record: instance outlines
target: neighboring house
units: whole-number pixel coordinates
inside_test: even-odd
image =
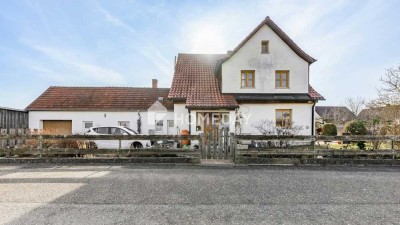
[[[176,65],[171,88],[168,97],[174,102],[175,125],[180,129],[188,129],[191,134],[206,133],[210,132],[213,126],[225,126],[230,128],[231,132],[242,133],[259,134],[253,125],[262,120],[272,120],[276,126],[289,127],[293,124],[304,127],[300,134],[309,135],[314,134],[314,107],[316,103],[324,98],[309,85],[309,68],[316,60],[300,49],[268,16],[233,50],[225,54],[179,54]]]
[[[381,124],[386,123],[393,123],[400,124],[400,106],[398,105],[396,106],[375,107],[372,108],[364,109],[359,113],[359,118],[367,122],[371,122],[375,120]]]
[[[24,110],[15,109],[3,107],[0,107],[0,128],[1,134],[12,134],[12,132],[18,133],[18,129],[27,129],[28,127],[28,112]],[[23,140],[0,140],[0,148],[5,148],[3,147],[9,146],[13,147],[18,144],[23,142],[21,141]]]
[[[115,87],[50,87],[40,96],[27,107],[29,114],[29,128],[34,129],[41,129],[48,132],[63,134],[77,134],[82,133],[92,126],[125,126],[133,130],[138,131],[139,113],[141,117],[141,134],[155,133],[164,134],[176,134],[173,119],[173,106],[171,101],[167,100],[169,88],[157,88],[157,80],[153,80],[153,88]]]
[[[327,123],[332,123],[336,125],[338,132],[344,131],[343,130],[344,126],[349,122],[356,119],[356,115],[350,111],[347,107],[341,106],[316,106],[315,109],[316,115],[315,119],[316,125],[317,128],[322,126]]]
[[[28,112],[24,110],[15,109],[3,107],[0,107],[0,129],[7,129],[7,133],[10,129],[27,129],[28,127]]]

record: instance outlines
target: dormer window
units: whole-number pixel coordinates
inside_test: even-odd
[[[264,54],[268,54],[269,52],[269,41],[264,40],[263,42],[262,40],[261,47],[261,53]]]

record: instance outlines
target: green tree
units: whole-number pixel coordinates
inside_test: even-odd
[[[353,121],[355,122],[351,122],[347,127],[347,131],[352,135],[366,135],[368,132],[363,121]]]
[[[336,136],[337,134],[337,129],[336,125],[332,124],[325,124],[323,127],[322,131],[322,135],[331,136]]]

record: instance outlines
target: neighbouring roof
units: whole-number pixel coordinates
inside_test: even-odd
[[[239,106],[232,94],[222,94],[219,87],[218,81],[214,73],[214,69],[216,65],[217,61],[225,57],[225,54],[179,54],[178,56],[171,88],[169,93],[168,98],[175,100],[186,100],[186,107],[191,108],[235,108]]]
[[[167,98],[169,90],[168,88],[145,88],[123,87],[65,87],[51,86],[40,96],[29,105],[26,109],[32,111],[127,111],[138,110],[145,111],[150,107],[161,97]],[[163,100],[162,103],[168,110],[173,110],[173,103],[168,100]]]
[[[179,54],[178,56],[171,88],[168,97],[173,100],[186,100],[186,106],[193,109],[196,108],[235,108],[239,106],[236,100],[262,100],[264,101],[281,99],[286,100],[325,100],[321,95],[310,86],[309,87],[309,92],[302,94],[222,94],[220,88],[217,77],[215,76],[214,71],[218,61],[226,56],[225,54]]]
[[[5,107],[0,106],[0,110],[15,111],[22,112],[26,112],[26,110],[21,109],[17,109],[13,108]]]
[[[339,116],[344,119],[342,120],[345,121],[350,121],[356,119],[356,115],[350,111],[347,107],[341,106],[316,106],[315,109],[316,113],[325,120],[329,121],[330,120],[334,119],[334,117],[338,117]]]
[[[272,21],[268,15],[243,41],[231,52],[225,60],[233,56],[249,39],[256,34],[258,30],[262,28],[265,24],[266,25],[276,33],[293,51],[300,57],[306,61],[310,64],[311,64],[317,61],[317,60],[310,56],[297,46],[291,38]]]
[[[393,106],[375,107],[361,110],[359,114],[359,118],[365,120],[382,119],[388,121],[392,121],[400,119],[400,105],[391,105]]]

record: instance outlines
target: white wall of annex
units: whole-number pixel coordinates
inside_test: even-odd
[[[130,128],[137,131],[137,126],[138,112],[101,112],[95,111],[91,112],[71,111],[29,111],[29,129],[43,129],[43,120],[72,120],[72,132],[78,134],[85,132],[84,125],[83,121],[92,121],[94,126],[118,126],[119,121],[130,121]],[[148,134],[149,129],[155,129],[155,122],[154,118],[150,118],[148,112],[140,112],[142,123],[141,130],[142,128],[142,134]],[[164,120],[163,127],[164,127],[163,132],[156,132],[162,134],[167,133],[167,120],[174,120],[174,114],[172,111],[168,111],[162,118]]]

